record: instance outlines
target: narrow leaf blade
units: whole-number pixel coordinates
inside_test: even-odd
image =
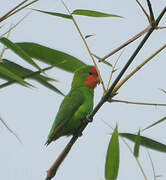
[[[140,130],[139,130],[137,135],[136,138],[134,149],[134,156],[137,158],[139,156],[139,152],[141,139],[140,134]]]
[[[155,126],[156,125],[166,120],[166,117],[163,118],[152,124],[142,130],[143,131]]]
[[[44,63],[52,65],[62,69],[69,72],[73,72],[82,66],[83,66],[87,65],[80,60],[66,53],[53,49],[43,46],[39,44],[27,42],[22,42],[24,43],[17,43],[18,47],[19,46],[28,54],[33,58],[40,61],[44,62]]]
[[[42,13],[51,15],[64,18],[68,19],[72,19],[72,16],[71,15],[59,13],[53,12],[44,11],[36,9],[32,9],[34,10]]]
[[[39,83],[48,88],[59,94],[63,96],[65,96],[60,90],[51,84],[46,81],[43,76],[39,78],[38,81]],[[33,74],[32,75],[33,77]]]
[[[166,94],[166,90],[162,89],[160,89],[162,92]]]
[[[100,61],[103,63],[111,67],[113,67],[113,65],[105,60],[104,61]],[[98,56],[94,54],[93,55],[96,59],[100,60],[102,59]]]
[[[37,69],[41,71],[41,69],[32,59],[25,51],[20,48],[22,47],[20,47],[16,44],[6,38],[2,37],[1,39],[0,37],[0,42],[6,46],[6,47],[10,49],[23,59],[29,63],[33,66],[37,68]]]
[[[29,78],[30,78],[38,82],[44,86],[64,96],[64,95],[61,91],[51,84],[46,81],[48,81],[51,79],[42,75],[39,74],[42,72],[38,71],[34,72],[35,71],[30,70],[19,65],[11,61],[5,59],[1,60],[3,61],[2,65],[9,70],[14,73],[20,74],[19,75],[20,77],[24,79]],[[4,79],[8,80],[8,82],[1,85],[0,84],[0,88],[6,87],[14,83],[16,83],[16,81],[11,79],[11,78],[3,76],[4,77],[2,77],[0,73],[0,77],[1,77]],[[42,69],[43,72],[52,68],[54,67],[52,66],[47,68]]]
[[[95,34],[89,34],[85,36],[85,39],[87,39],[91,37],[95,36]]]
[[[118,128],[116,125],[116,128],[115,128],[110,141],[108,148],[106,157],[105,170],[105,176],[106,180],[116,180],[118,175],[119,165],[119,143],[118,132]]]
[[[121,18],[123,17],[118,15],[105,13],[102,12],[89,10],[77,9],[78,10],[74,10],[72,13],[72,14],[77,15],[87,16],[92,17],[117,17]]]
[[[161,143],[149,138],[142,136],[139,137],[141,138],[140,145],[141,145],[145,147],[149,148],[153,150],[156,150],[157,151],[166,153],[166,145]],[[130,140],[134,142],[136,142],[136,139],[137,135],[129,133],[119,133],[119,135]]]
[[[12,72],[7,69],[0,64],[0,74],[2,74],[2,75],[14,80],[25,86],[33,86],[22,79],[22,78],[15,73]]]

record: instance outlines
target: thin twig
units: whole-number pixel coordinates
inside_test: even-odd
[[[82,127],[78,128],[77,133],[73,135],[72,139],[77,139],[71,145],[70,150],[78,138],[81,133],[82,135],[82,133],[88,124],[89,122],[89,120],[93,120],[93,118],[98,111],[105,102],[107,102],[110,96],[113,95],[113,91],[115,87],[121,78],[132,62],[147,40],[156,27],[166,11],[166,7],[165,7],[160,14],[157,19],[156,22],[150,29],[138,46],[132,55],[129,59],[126,64],[117,77],[114,81],[106,94],[102,97],[100,101],[95,107],[93,110],[88,116],[84,122],[81,126]],[[60,155],[61,156],[58,159],[60,165],[62,161],[63,161],[67,154],[65,153],[64,154],[64,150]],[[55,172],[57,171],[57,168],[54,172],[54,169],[52,169],[53,174]],[[54,176],[51,176],[51,178],[46,180],[49,180]],[[66,152],[68,153],[70,151]]]
[[[153,173],[154,177],[154,180],[156,180],[156,175],[153,161],[152,160],[151,156],[148,149],[146,149],[147,151],[148,157],[149,157],[152,168]]]
[[[160,88],[159,90],[160,90],[164,93],[166,94],[166,91],[165,90]]]
[[[15,28],[28,16],[30,16],[28,15],[32,12],[27,13],[23,18],[22,18],[14,25],[7,31],[3,34],[1,35],[0,36],[1,37],[3,37],[4,36]]]
[[[2,22],[4,20],[14,11],[27,2],[29,0],[25,0],[19,4],[8,12],[0,18],[0,22]]]
[[[74,17],[66,5],[63,1],[64,0],[61,0],[64,6],[70,15],[71,15],[72,19],[73,22],[76,28],[80,35],[80,36],[82,39],[85,45],[92,60],[95,66],[98,73],[99,79],[100,77],[100,82],[102,85],[104,93],[106,92],[106,89],[103,81],[99,70],[96,63],[94,58],[92,52],[91,52],[86,40],[81,32],[81,31]]]
[[[151,25],[150,25],[143,30],[137,34],[127,41],[121,45],[117,48],[112,51],[107,55],[100,59],[99,62],[103,61],[117,52],[123,48],[137,39],[143,35],[147,32],[148,32],[151,27]]]
[[[15,132],[10,128],[9,127],[1,117],[0,116],[0,120],[2,123],[12,135],[14,135],[18,141],[22,144],[22,141],[21,140]]]
[[[140,7],[147,18],[149,22],[149,24],[151,24],[151,20],[150,17],[146,11],[138,0],[136,0],[137,3]]]
[[[157,27],[155,28],[157,29],[166,29],[166,26],[159,26]]]
[[[138,102],[129,101],[123,100],[119,100],[113,99],[108,102],[116,102],[130,104],[141,105],[154,106],[166,106],[166,104],[154,103]]]
[[[25,8],[33,4],[38,1],[40,0],[35,0],[31,2],[16,10],[7,16],[7,18],[15,14]]]
[[[73,136],[72,138],[61,153],[57,159],[50,168],[47,172],[47,175],[46,180],[51,180],[55,175],[59,167],[69,152],[71,148],[78,138],[78,136]]]
[[[117,92],[122,85],[126,82],[127,82],[128,78],[129,79],[139,70],[146,64],[151,60],[165,48],[166,48],[166,44],[165,43],[162,47],[157,50],[157,51],[144,61],[138,66],[129,74],[123,79],[118,83],[114,89],[114,92]]]
[[[151,4],[150,0],[147,0],[147,2],[150,14],[150,24],[154,23],[155,20],[154,15]]]
[[[127,142],[126,144],[126,140],[125,142],[124,138],[121,137],[121,138],[123,142],[128,148],[129,150],[133,155],[141,171],[143,175],[145,180],[148,180],[146,175],[139,160],[137,157],[135,157],[131,148],[128,144]]]
[[[123,52],[122,50],[121,54],[120,54],[112,68],[111,74],[108,82],[107,89],[108,91],[112,78],[113,74],[115,70],[115,68],[120,58],[123,53]]]
[[[2,62],[2,58],[5,52],[6,48],[4,45],[0,54],[0,64]]]

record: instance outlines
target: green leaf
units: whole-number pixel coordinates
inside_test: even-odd
[[[163,144],[152,139],[142,136],[140,136],[140,145],[141,145],[148,148],[161,152],[164,152],[165,154],[166,150],[166,145]],[[134,142],[136,142],[136,139],[137,135],[129,133],[119,133],[119,135],[130,140]]]
[[[76,70],[82,66],[83,66],[87,65],[80,60],[66,53],[56,50],[43,46],[39,44],[26,42],[22,42],[24,43],[15,43],[19,46],[30,56],[35,59],[43,62],[47,64],[53,65],[66,71],[72,72],[72,73]]]
[[[6,47],[10,49],[23,59],[35,67],[39,70],[41,71],[40,67],[36,64],[28,54],[21,49],[21,47],[20,47],[16,44],[6,38],[2,37],[1,39],[0,37],[0,42],[6,46]]]
[[[90,35],[86,35],[85,38],[86,39],[91,37],[95,35],[96,34],[88,34]]]
[[[106,157],[105,170],[105,179],[108,180],[116,180],[118,175],[119,165],[119,145],[118,132],[118,128],[116,125],[116,128],[115,128],[110,141],[108,148]]]
[[[142,130],[143,131],[148,129],[166,120],[166,117],[163,118],[152,124]]]
[[[51,84],[46,81],[45,79],[46,78],[42,76],[42,78],[41,76],[38,80],[39,83],[50,89],[59,94],[63,96],[65,96],[60,90]],[[36,72],[35,71],[32,75],[31,73],[32,77],[33,77]],[[43,69],[44,71],[46,70],[44,69]]]
[[[113,67],[112,64],[111,64],[105,60],[101,62],[111,67]]]
[[[42,13],[51,15],[61,17],[63,18],[72,19],[72,16],[67,14],[58,13],[45,11],[40,10],[36,9],[32,9],[34,10]]]
[[[140,144],[141,140],[140,135],[140,130],[139,130],[137,135],[136,138],[134,149],[134,156],[137,158],[139,155]]]
[[[162,92],[166,94],[166,90],[162,89],[160,89]]]
[[[100,61],[103,63],[111,67],[112,67],[114,66],[105,60],[104,61]],[[92,54],[96,59],[100,60],[102,59],[98,56],[94,54]]]
[[[0,73],[1,75],[16,81],[25,86],[32,86],[32,85],[23,80],[17,73],[13,73],[13,72],[4,67],[3,66],[2,64],[4,63],[0,63]]]
[[[114,73],[119,69],[115,69],[111,72]]]
[[[0,116],[0,120],[1,122],[12,135],[15,136],[18,141],[22,144],[22,141],[21,140],[18,136],[7,124]]]
[[[9,70],[14,73],[16,73],[21,77],[24,79],[27,78],[32,79],[38,82],[48,88],[64,96],[64,94],[54,86],[51,84],[46,81],[48,81],[53,80],[49,78],[42,75],[40,75],[41,71],[33,72],[33,71],[23,67],[15,63],[5,59],[3,59],[1,65]],[[0,78],[2,78],[6,80],[8,80],[8,82],[1,85],[0,84],[0,88],[2,88],[10,85],[14,83],[16,83],[17,82],[13,80],[10,78],[5,76],[0,73]],[[45,71],[50,69],[54,67],[53,66],[46,68],[42,69],[42,71]]]
[[[88,10],[78,9],[76,11],[75,9],[72,13],[72,14],[77,15],[87,16],[94,17],[117,17],[122,18],[122,16],[117,15],[113,14],[109,14],[97,11]]]

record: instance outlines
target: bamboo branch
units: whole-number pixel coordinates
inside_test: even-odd
[[[108,102],[116,102],[130,104],[141,105],[154,106],[166,106],[166,104],[153,103],[139,102],[134,102],[130,101],[120,100],[113,99]]]
[[[166,26],[159,26],[157,27],[155,28],[157,29],[166,29]]]
[[[148,157],[149,157],[152,168],[153,173],[154,177],[154,180],[158,179],[155,177],[157,177],[155,171],[154,163],[153,162],[150,154],[148,149],[146,149],[147,151]]]
[[[58,169],[60,165],[63,161],[69,152],[71,148],[78,138],[80,136],[73,136],[69,143],[68,143],[57,159],[50,168],[47,172],[47,176],[45,180],[50,180],[55,176]]]
[[[146,11],[138,0],[136,0],[137,3],[140,7],[147,18],[149,22],[149,24],[151,24],[151,20],[150,17]]]
[[[154,15],[151,4],[150,0],[147,0],[147,2],[150,14],[150,24],[154,23],[155,20]]]
[[[121,52],[121,54],[120,54],[112,68],[112,69],[108,83],[107,88],[107,92],[110,86],[113,75],[114,71],[115,73],[115,68],[121,56],[123,52]]]
[[[109,97],[113,95],[113,91],[115,87],[127,69],[133,61],[136,56],[143,46],[149,37],[156,27],[166,11],[166,7],[165,7],[160,14],[157,19],[153,26],[151,27],[146,35],[140,43],[134,52],[129,59],[126,64],[117,77],[114,81],[106,94],[102,97],[100,101],[95,107],[88,117],[86,117],[86,120],[77,131],[77,133],[73,135],[72,139],[67,145],[66,147],[62,152],[58,158],[58,165],[59,166],[55,165],[55,170],[54,168],[54,164],[51,169],[50,171],[49,169],[49,179],[46,176],[46,180],[50,180],[53,178],[58,168],[70,150],[71,148],[74,144],[80,135],[84,130],[88,124],[89,122],[93,120],[93,118],[98,111],[104,103],[108,101]],[[69,145],[69,150],[66,151],[65,149],[67,148],[67,150]],[[71,145],[70,143],[72,141]],[[73,138],[73,141],[72,140]]]
[[[63,1],[64,0],[61,0],[64,6],[72,18],[72,20],[77,30],[80,35],[80,36],[82,39],[85,45],[92,60],[96,68],[100,81],[100,82],[102,85],[104,93],[106,92],[106,89],[103,81],[99,70],[94,58],[92,52],[91,52],[86,40],[83,35],[74,17],[68,8]]]
[[[140,162],[138,158],[134,156],[133,152],[131,148],[124,139],[124,138],[121,137],[121,138],[123,142],[128,148],[130,152],[131,152],[136,161],[138,166],[140,169],[145,180],[149,180],[148,179],[146,175]]]
[[[15,14],[25,8],[33,4],[38,1],[40,0],[35,0],[31,2],[16,10],[7,16],[7,18]]]
[[[17,27],[24,19],[28,17],[31,12],[28,13],[15,24],[14,25],[10,27],[10,29],[6,31],[6,32],[1,35],[0,36],[1,37],[5,36],[7,34]],[[7,36],[7,38],[8,38],[8,37]]]
[[[147,32],[148,32],[152,25],[154,25],[151,23],[154,23],[154,20],[155,22],[157,25],[155,25],[155,29],[157,30],[158,29],[162,29],[160,28],[162,27],[158,28],[158,24],[159,23],[160,19],[160,17],[158,17],[158,21],[159,20],[158,22],[156,21],[154,19],[153,10],[152,12],[151,4],[148,4],[149,10],[151,13],[152,19],[148,21],[150,21],[150,25],[146,28],[127,41],[117,48],[112,51],[107,55],[106,55],[98,61],[100,62],[103,61],[117,52],[123,48],[137,39]],[[140,1],[135,0],[141,5],[142,8],[142,5],[138,2]],[[162,13],[161,16],[163,16]]]
[[[18,140],[21,145],[22,143],[22,141],[21,140],[15,132],[8,126],[4,120],[0,117],[0,120],[1,122],[13,136],[15,136],[17,140]]]
[[[0,18],[0,22],[2,22],[4,20],[14,11],[27,2],[29,0],[25,0],[19,4],[8,12]]]
[[[129,79],[138,71],[153,58],[165,48],[166,48],[166,44],[165,43],[162,47],[157,50],[157,51],[144,61],[138,66],[129,74],[123,79],[118,83],[114,89],[114,93],[116,93],[123,84],[127,82],[128,78]]]
[[[137,34],[127,41],[121,45],[117,48],[112,51],[107,55],[100,59],[99,62],[103,61],[114,54],[120,50],[134,41],[143,35],[147,32],[148,32],[151,27],[151,25],[150,25],[143,30]]]

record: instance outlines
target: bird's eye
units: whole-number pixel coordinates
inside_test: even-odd
[[[89,75],[92,75],[94,73],[90,72],[89,71]]]

